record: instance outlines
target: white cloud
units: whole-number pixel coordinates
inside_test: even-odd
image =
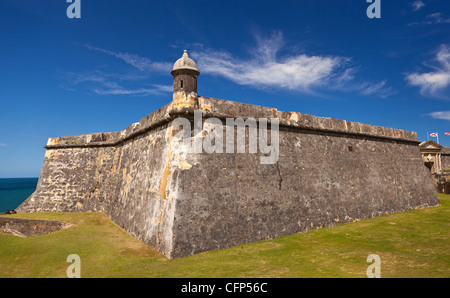
[[[89,90],[101,95],[132,95],[136,96],[157,95],[173,91],[173,85],[163,85],[153,84],[148,87],[141,87],[149,84],[141,81],[148,80],[147,76],[121,74],[105,73],[101,71],[93,71],[95,72],[79,73],[65,73],[66,81],[62,86],[64,88],[71,91],[76,90],[74,86],[83,86]]]
[[[144,57],[133,54],[113,51],[85,44],[84,47],[90,50],[95,51],[112,56],[121,60],[138,70],[130,73],[118,73],[99,71],[93,71],[82,73],[65,73],[68,78],[66,83],[61,85],[68,90],[74,90],[73,86],[78,86],[82,85],[99,95],[129,95],[136,96],[157,95],[173,91],[173,86],[153,84],[149,86],[147,82],[149,72],[161,72],[168,73],[171,69],[174,63],[156,62]]]
[[[424,21],[408,23],[409,26],[414,25],[425,25],[442,24],[446,24],[450,23],[450,18],[446,18],[441,14],[443,13],[437,12],[439,13],[428,14],[425,18],[427,19]]]
[[[7,145],[3,143],[0,143],[0,147],[6,147]]]
[[[308,55],[304,53],[290,54],[281,57],[280,52],[284,52],[285,42],[281,32],[275,32],[268,39],[255,34],[256,46],[249,50],[250,59],[237,59],[227,52],[210,49],[205,49],[203,45],[196,47],[198,51],[190,53],[197,63],[202,73],[221,76],[241,85],[246,85],[261,89],[270,88],[279,88],[298,91],[306,93],[315,94],[325,89],[352,92],[356,92],[362,95],[386,97],[392,93],[391,88],[387,86],[387,81],[375,82],[364,81],[359,83],[355,81],[356,68],[352,66],[351,58],[328,55]],[[154,85],[149,88],[139,86],[131,88],[126,88],[116,83],[128,80],[139,80],[134,73],[131,77],[97,71],[86,74],[76,75],[72,80],[72,84],[86,84],[91,86],[91,90],[98,94],[105,95],[135,95],[140,96],[172,92],[172,86],[162,86]],[[139,74],[143,75],[151,71],[160,71],[169,72],[173,63],[156,62],[144,57],[132,54],[112,51],[85,44],[86,49],[100,52],[117,58],[139,70]]]
[[[345,58],[338,57],[308,56],[303,54],[288,56],[277,60],[277,54],[283,43],[280,33],[267,40],[258,39],[257,48],[251,51],[252,57],[248,60],[242,60],[234,58],[229,53],[209,50],[209,51],[194,54],[197,58],[199,67],[202,72],[223,76],[241,85],[250,85],[258,87],[279,87],[294,90],[309,91],[311,88],[325,84],[345,62]]]
[[[365,83],[361,84],[361,90],[362,88],[361,94],[366,95],[378,95],[384,98],[389,96],[395,93],[392,89],[391,87],[386,87],[387,81],[388,80],[384,80],[378,83]]]
[[[417,11],[426,6],[423,1],[419,0],[416,0],[410,4],[412,5],[414,11]]]
[[[450,111],[441,111],[437,112],[435,112],[428,114],[433,118],[438,119],[449,120],[450,122]]]
[[[443,17],[442,13],[438,12],[440,13],[435,13],[427,15],[426,18],[431,20],[434,24],[439,24],[450,23],[450,18],[447,18]]]
[[[438,63],[438,65],[434,67],[435,71],[424,73],[415,73],[407,74],[406,79],[411,85],[420,87],[421,93],[424,94],[438,95],[440,91],[445,89],[450,86],[450,49],[448,46],[442,45],[439,50],[437,54],[435,59]]]
[[[141,71],[171,71],[172,63],[158,62],[152,62],[150,59],[133,54],[125,53],[119,53],[112,51],[96,47],[90,46],[88,43],[84,45],[87,49],[100,52],[113,56],[122,60],[126,63],[131,65]]]
[[[246,60],[235,58],[229,53],[224,51],[204,50],[192,53],[196,60],[201,72],[224,77],[240,85],[247,85],[259,88],[267,88],[276,87],[308,93],[315,93],[317,89],[324,87],[331,89],[345,89],[359,92],[364,95],[372,95],[385,90],[386,80],[379,83],[355,83],[354,78],[356,70],[350,66],[351,59],[347,57],[299,54],[291,54],[280,57],[279,53],[285,44],[281,32],[276,32],[269,38],[255,37],[257,43],[255,48],[249,50],[251,58]]]
[[[442,72],[436,72],[432,73],[427,73],[419,74],[415,73],[408,75],[407,79],[409,80],[410,84],[421,87],[421,92],[425,92],[429,91],[432,93],[444,88],[450,84],[450,74]]]
[[[108,88],[94,88],[94,92],[101,95],[134,95],[138,96],[155,95],[167,92],[173,92],[173,86],[157,85],[153,85],[153,88],[146,88],[128,89],[120,86],[116,84],[109,84]]]

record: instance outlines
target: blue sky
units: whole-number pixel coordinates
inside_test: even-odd
[[[65,11],[70,4],[63,0],[1,0],[0,8],[0,177],[38,177],[45,153],[44,145],[49,137],[121,130],[171,101],[172,84],[171,68],[186,48],[197,64],[201,73],[198,84],[199,95],[232,100],[310,114],[414,131],[422,141],[427,139],[427,133],[438,132],[441,145],[450,146],[450,137],[445,137],[443,132],[450,131],[450,2],[446,0],[381,0],[381,19],[369,19],[365,11],[370,4],[363,0],[226,1],[204,0],[153,1],[81,0],[81,19],[69,19]]]

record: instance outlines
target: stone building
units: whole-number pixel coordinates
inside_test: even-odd
[[[434,183],[438,191],[446,194],[450,193],[450,147],[445,147],[437,143],[432,140],[428,140],[419,144],[420,149],[423,161],[425,165],[430,171]]]
[[[197,95],[197,79],[200,74],[194,61],[185,52],[172,69],[174,88],[173,96],[169,103],[121,131],[52,138],[48,140],[43,164],[36,191],[18,208],[17,212],[104,212],[117,224],[136,238],[146,243],[171,259],[211,250],[293,234],[392,213],[440,205],[430,173],[423,163],[418,144],[417,134],[413,132],[287,111]],[[189,144],[209,144],[218,149],[213,152],[200,148],[200,152],[192,151]],[[243,138],[245,151],[234,150]],[[277,157],[272,162],[263,162],[272,152]],[[256,139],[260,147],[256,151],[250,141]],[[187,125],[180,131],[179,123]],[[214,129],[205,125],[214,123]],[[180,142],[181,131],[185,138]],[[269,152],[266,148],[276,148]]]

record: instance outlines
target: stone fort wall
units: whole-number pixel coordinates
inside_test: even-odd
[[[205,251],[287,235],[407,210],[439,205],[439,200],[429,173],[422,161],[416,133],[400,130],[293,112],[285,112],[274,109],[206,97],[199,97],[195,100],[174,101],[120,132],[100,133],[49,139],[41,173],[36,191],[18,208],[18,212],[104,212],[116,223],[134,236],[158,250],[169,258],[178,258]],[[202,110],[203,119],[213,117],[221,119],[225,127],[225,118],[263,118],[279,120],[279,158],[275,164],[260,164],[260,154],[245,153],[189,153],[181,142],[175,141],[171,123],[177,117],[193,118],[194,110]]]

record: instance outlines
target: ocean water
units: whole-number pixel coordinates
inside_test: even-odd
[[[38,178],[0,178],[0,213],[4,213],[8,210],[14,210],[24,201],[35,191],[38,180]]]

